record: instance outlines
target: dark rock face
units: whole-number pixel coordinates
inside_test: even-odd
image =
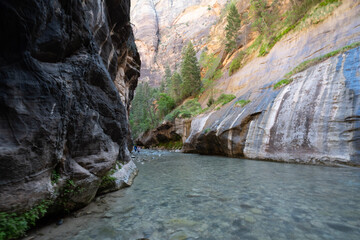
[[[6,211],[26,209],[48,197],[57,198],[55,189],[60,189],[70,178],[82,192],[69,198],[72,209],[88,203],[95,195],[102,178],[114,165],[116,160],[123,162],[129,162],[127,146],[128,128],[128,111],[139,76],[140,60],[134,41],[129,16],[130,0],[83,1],[77,0],[29,0],[25,1],[3,0],[0,4],[0,33],[2,40],[0,47],[0,205],[0,211]],[[51,175],[54,171],[61,176],[57,184],[51,184]]]
[[[181,139],[183,128],[182,121],[176,121],[174,122],[165,122],[160,125],[156,129],[150,130],[144,133],[136,140],[136,144],[140,146],[149,147],[154,147],[158,145],[159,143],[163,143],[175,141],[179,141]]]

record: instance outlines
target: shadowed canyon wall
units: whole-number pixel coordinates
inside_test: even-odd
[[[105,174],[114,168],[116,161],[126,165],[130,161],[127,148],[127,139],[129,134],[128,112],[140,72],[140,59],[134,41],[130,19],[130,0],[96,0],[88,1],[72,0],[38,0],[16,1],[0,1],[0,30],[2,38],[0,51],[0,211],[25,210],[45,199],[58,200],[61,196],[61,190],[70,184],[77,194],[67,195],[66,206],[70,210],[88,204],[94,197]],[[59,180],[51,182],[54,173]]]

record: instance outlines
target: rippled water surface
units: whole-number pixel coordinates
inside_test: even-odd
[[[360,169],[312,166],[234,159],[221,157],[162,152],[148,152],[151,160],[143,163],[136,162],[140,171],[132,187],[123,190],[123,195],[111,203],[107,218],[99,218],[87,224],[73,239],[208,239],[277,239],[360,239]]]

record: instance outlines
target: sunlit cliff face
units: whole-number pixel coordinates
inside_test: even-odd
[[[221,9],[225,6],[226,0],[214,0],[210,1],[200,0],[193,0],[185,1],[179,0],[175,1],[161,0],[157,1],[153,0],[132,0],[131,19],[134,29],[135,38],[141,57],[142,63],[141,76],[140,81],[144,81],[148,82],[152,85],[159,85],[161,79],[166,65],[170,66],[172,70],[179,67],[182,47],[190,40],[192,40],[197,50],[204,48],[209,39],[209,35],[213,25],[217,23],[221,13]]]

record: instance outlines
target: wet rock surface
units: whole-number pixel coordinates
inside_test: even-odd
[[[143,146],[147,148],[156,146],[160,143],[165,143],[174,141],[178,141],[180,140],[182,135],[183,135],[183,124],[181,120],[177,119],[176,121],[172,122],[165,121],[159,126],[156,129],[150,130],[144,133],[137,139],[136,140],[136,144],[140,146]]]
[[[274,90],[273,86],[289,72],[302,62],[331,52],[347,45],[360,41],[360,32],[357,26],[360,19],[360,5],[358,1],[347,0],[326,19],[321,23],[315,25],[304,31],[296,31],[287,35],[273,47],[267,56],[254,58],[229,78],[222,79],[214,86],[219,92],[232,93],[238,97],[220,109],[209,113],[200,115],[192,119],[190,131],[186,134],[183,148],[185,152],[240,157],[298,163],[327,164],[331,165],[346,164],[360,166],[359,113],[360,100],[359,75],[359,59],[360,49],[356,48],[339,55],[333,57],[302,72],[292,76],[293,82],[282,88]],[[240,100],[250,100],[251,102],[243,107],[235,103]],[[336,26],[342,26],[341,30]]]
[[[237,99],[247,99],[252,95],[258,96],[252,102],[243,107],[237,106],[235,100],[226,107],[216,112],[194,118],[191,124],[191,131],[184,145],[184,152],[196,152],[204,154],[213,154],[226,155],[235,157],[244,156],[249,158],[301,163],[317,163],[335,165],[339,163],[360,166],[360,152],[359,125],[360,109],[359,64],[360,48],[358,47],[330,59],[293,76],[293,82],[279,90],[274,90],[271,85],[266,85],[257,93],[250,93]]]
[[[56,198],[56,191],[65,186],[70,179],[82,192],[69,197],[70,209],[86,205],[94,198],[103,176],[115,165],[115,161],[128,162],[127,138],[129,133],[127,115],[139,75],[140,65],[139,55],[136,48],[130,23],[130,1],[107,0],[81,1],[44,0],[40,1],[31,0],[27,1],[0,1],[1,36],[5,36],[0,47],[0,196],[0,211],[22,210],[27,209],[45,198]],[[52,183],[51,178],[55,174],[58,181]]]

